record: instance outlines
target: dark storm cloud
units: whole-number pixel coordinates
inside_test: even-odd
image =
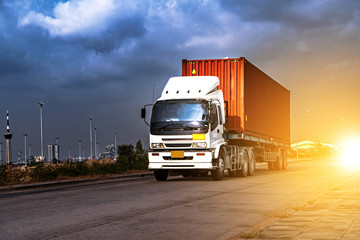
[[[291,0],[286,1],[280,0],[267,1],[257,0],[243,0],[239,1],[229,0],[220,1],[224,8],[229,11],[232,12],[244,21],[253,22],[273,22],[284,26],[288,26],[300,29],[317,29],[320,27],[336,25],[345,23],[354,19],[355,15],[359,15],[360,1],[343,1],[325,0],[317,1],[307,0],[303,1]]]
[[[79,138],[83,139],[85,148],[88,133],[87,116],[92,115],[99,130],[98,135],[102,147],[111,142],[113,131],[118,131],[119,142],[128,142],[130,137],[147,139],[147,128],[139,117],[138,110],[145,104],[160,96],[162,88],[170,76],[181,75],[181,59],[237,57],[244,56],[292,90],[293,100],[297,105],[312,103],[311,93],[323,88],[329,72],[334,76],[342,69],[353,70],[358,60],[359,28],[360,24],[359,1],[262,1],[258,0],[224,1],[147,1],[79,0],[64,1],[32,0],[0,0],[0,127],[4,129],[2,116],[6,109],[10,109],[15,132],[14,139],[20,146],[22,131],[29,131],[29,141],[33,141],[34,151],[38,148],[38,101],[45,101],[44,110],[47,142],[52,143],[55,136],[74,149]],[[304,85],[311,83],[315,86],[309,90],[298,87],[300,81]],[[317,75],[313,81],[314,72],[320,72],[325,69],[324,77]],[[336,84],[332,84],[331,88],[340,89]],[[301,74],[292,74],[302,68]]]

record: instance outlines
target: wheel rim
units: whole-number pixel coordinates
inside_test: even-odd
[[[219,159],[219,169],[221,174],[223,174],[225,166],[223,165],[225,165],[223,157],[224,156],[220,156]]]
[[[244,163],[243,165],[244,171],[245,172],[247,173],[248,171],[249,157],[247,152],[245,152]]]
[[[255,160],[253,156],[250,158],[249,165],[249,169],[252,174],[255,170]]]

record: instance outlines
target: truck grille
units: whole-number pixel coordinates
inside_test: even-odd
[[[172,168],[183,167],[183,168],[196,167],[193,165],[163,165],[163,167],[167,167],[171,168],[172,166]]]
[[[183,158],[172,158],[169,156],[163,156],[163,159],[166,160],[193,160],[193,156],[186,156]]]
[[[191,147],[192,144],[190,143],[166,143],[165,146],[171,148],[171,147],[182,148],[187,148]]]

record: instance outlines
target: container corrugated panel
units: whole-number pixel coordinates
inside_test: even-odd
[[[258,136],[264,136],[271,137],[275,140],[280,140],[290,142],[290,91],[286,89],[247,60],[245,60],[245,70],[244,68],[245,76],[244,89],[245,97],[245,133],[249,135]]]
[[[229,130],[232,132],[243,133],[258,137],[272,138],[275,140],[280,140],[288,143],[290,140],[290,92],[244,58],[237,58],[233,59],[188,60],[183,60],[182,71],[182,76],[219,76],[220,84],[218,88],[222,90],[224,95],[224,100],[229,102]]]

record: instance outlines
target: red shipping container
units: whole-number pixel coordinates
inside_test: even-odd
[[[182,60],[182,76],[219,76],[220,84],[218,88],[222,90],[224,95],[224,100],[228,101],[229,125],[229,129],[230,133],[243,133],[250,136],[259,137],[287,143],[290,144],[290,91],[278,83],[247,60],[241,56],[241,58],[198,60]]]

